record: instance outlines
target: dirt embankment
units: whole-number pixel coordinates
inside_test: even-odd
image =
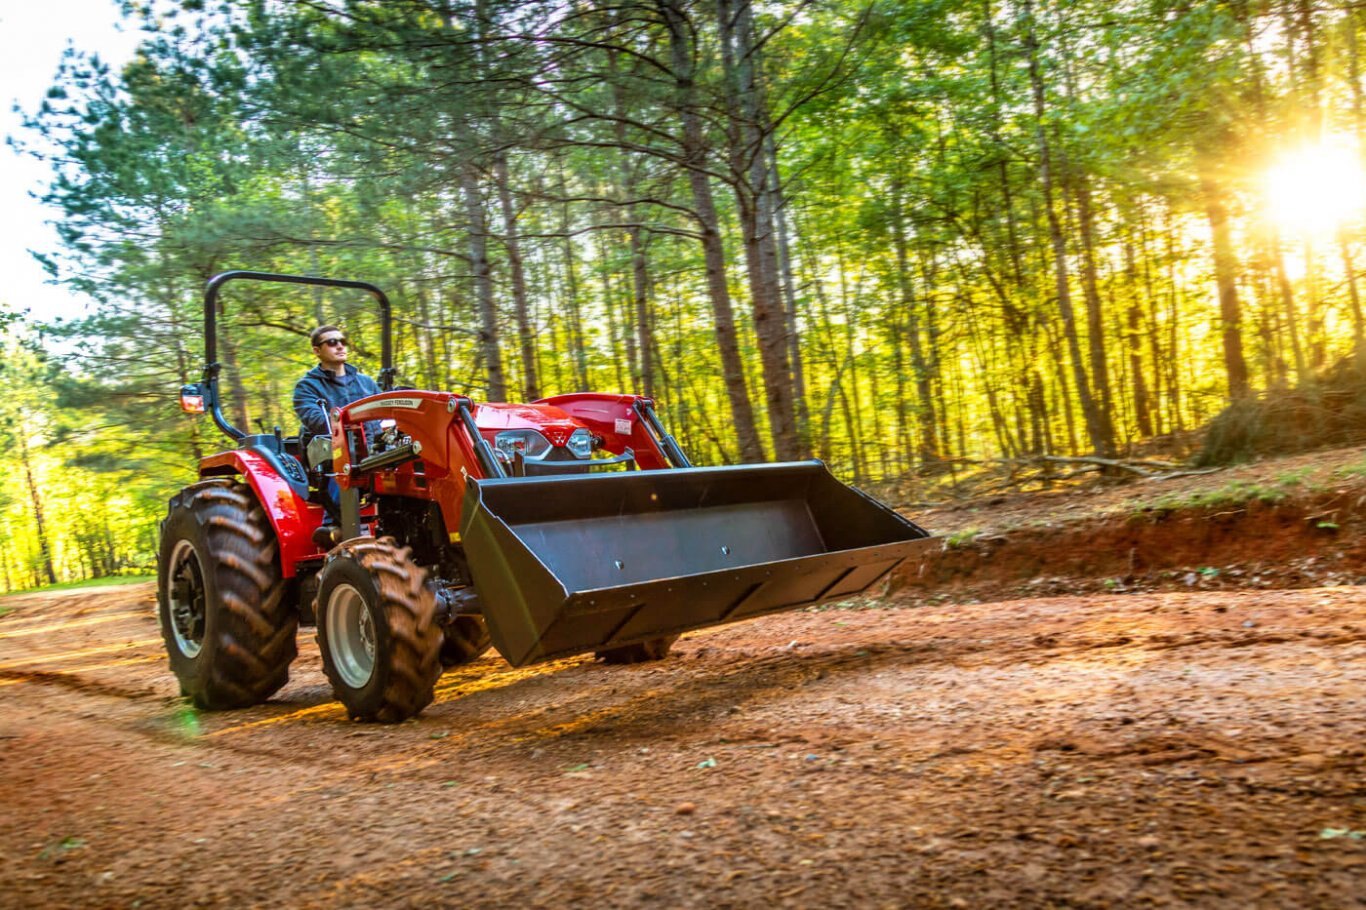
[[[1277,504],[1186,512],[1131,505],[1158,498],[1134,487],[920,510],[913,517],[943,532],[879,599],[777,616],[686,636],[664,663],[610,668],[583,657],[517,670],[492,654],[441,679],[436,701],[416,720],[390,728],[349,724],[329,692],[308,630],[288,686],[272,702],[241,712],[197,713],[179,700],[153,620],[150,586],[4,598],[0,642],[0,906],[599,907],[1366,907],[1366,589],[1347,584],[1366,574],[1354,482],[1328,465],[1323,485],[1306,473]],[[1301,469],[1263,468],[1272,481]]]
[[[889,585],[892,593],[958,601],[1027,597],[1080,592],[1113,593],[1165,590],[1281,589],[1366,583],[1366,457],[1360,449],[1346,449],[1171,479],[1025,495],[1003,495],[973,502],[906,511],[937,534]]]

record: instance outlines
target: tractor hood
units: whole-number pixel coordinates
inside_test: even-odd
[[[548,430],[563,430],[565,435],[582,426],[563,410],[549,405],[537,405],[494,403],[483,403],[475,406],[473,412],[476,425],[481,431],[494,432],[512,429],[532,429],[544,432]]]

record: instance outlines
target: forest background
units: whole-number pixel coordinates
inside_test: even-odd
[[[122,7],[146,40],[121,69],[74,49],[14,145],[51,166],[43,196],[60,231],[60,245],[39,255],[52,277],[96,301],[87,317],[52,325],[0,308],[0,591],[148,568],[167,497],[195,477],[197,459],[228,444],[209,422],[180,413],[176,391],[202,374],[202,287],[212,274],[237,268],[360,279],[385,287],[394,303],[400,382],[493,400],[523,400],[584,389],[648,394],[697,464],[819,457],[850,482],[952,477],[983,463],[1058,455],[1190,454],[1194,432],[1231,407],[1343,384],[1365,349],[1357,264],[1362,258],[1366,124],[1359,50],[1366,14],[1358,5],[1294,0],[790,0],[622,0],[372,0],[150,1]],[[240,427],[295,429],[288,393],[312,361],[305,336],[320,321],[343,324],[366,371],[378,371],[378,325],[365,295],[237,284],[225,295],[218,340],[230,420]]]

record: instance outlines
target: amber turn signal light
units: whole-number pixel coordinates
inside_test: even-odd
[[[186,385],[180,391],[179,401],[182,411],[188,414],[202,414],[206,411],[204,397],[200,387],[196,385]]]

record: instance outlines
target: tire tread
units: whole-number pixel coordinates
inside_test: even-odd
[[[179,673],[181,685],[198,707],[215,710],[245,707],[263,702],[287,683],[289,666],[297,653],[296,637],[298,614],[283,598],[285,586],[277,561],[278,545],[268,518],[249,486],[235,481],[210,480],[185,488],[171,500],[169,518],[178,509],[187,510],[203,531],[207,552],[202,555],[204,571],[213,573],[218,599],[218,621],[212,624],[217,641],[207,642],[199,654],[210,663],[202,673],[186,677]]]
[[[443,632],[436,621],[436,601],[433,592],[426,585],[426,570],[411,561],[411,549],[399,546],[392,537],[359,539],[345,542],[332,554],[333,558],[351,557],[370,575],[380,599],[376,607],[384,612],[389,633],[390,654],[376,656],[386,662],[386,683],[380,695],[378,707],[347,704],[350,715],[357,720],[397,723],[419,713],[433,701],[435,684],[443,669],[439,658]],[[331,660],[325,655],[324,668],[340,698],[345,693],[331,667]],[[318,623],[320,647],[325,647],[323,636],[324,621],[320,618]],[[322,603],[314,602],[315,615],[321,616]]]

